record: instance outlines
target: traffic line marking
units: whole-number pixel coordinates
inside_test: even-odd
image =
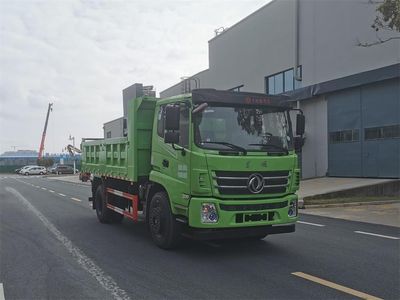
[[[400,238],[391,236],[384,235],[373,233],[366,232],[360,231],[353,231],[356,233],[367,235],[375,236],[389,239],[398,240],[400,239]]]
[[[49,190],[49,192],[54,193],[56,193],[52,190]]]
[[[307,222],[301,221],[297,221],[297,223],[308,225],[310,225],[319,227],[323,227],[326,225],[320,224]]]
[[[41,189],[43,190],[47,190],[47,189],[42,187]]]
[[[60,193],[57,194],[64,197],[67,195]]]
[[[5,300],[4,290],[3,285],[3,283],[0,283],[0,300]]]
[[[119,300],[130,300],[130,298],[126,292],[121,288],[120,288],[116,282],[111,276],[107,274],[89,257],[79,248],[73,244],[73,243],[67,236],[63,235],[61,231],[57,229],[55,225],[52,223],[22,195],[16,190],[10,187],[6,187],[6,190],[12,194],[32,213],[39,219],[49,232],[53,234],[56,239],[61,243],[77,263],[85,270],[107,291],[111,294],[114,299]]]
[[[304,279],[309,280],[314,282],[340,291],[362,299],[375,300],[382,300],[382,298],[379,298],[362,292],[331,282],[314,276],[301,272],[294,272],[290,274],[300,277]]]
[[[71,200],[78,201],[76,202],[80,202],[83,201],[77,198],[71,197]]]

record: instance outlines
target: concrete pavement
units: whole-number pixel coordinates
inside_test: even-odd
[[[303,180],[300,183],[300,188],[298,193],[299,199],[303,199],[307,197],[319,195],[361,187],[363,187],[378,184],[392,181],[394,179],[384,179],[362,178],[345,178],[325,177],[320,178],[316,178]]]
[[[400,201],[397,203],[385,204],[342,207],[313,208],[307,208],[299,212],[302,214],[323,216],[340,219],[363,222],[385,225],[390,226],[400,227]]]

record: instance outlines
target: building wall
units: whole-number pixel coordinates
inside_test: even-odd
[[[103,129],[104,131],[104,138],[109,138],[122,137],[123,135],[123,117],[104,123]],[[107,133],[110,133],[110,136],[107,135]]]
[[[305,136],[306,140],[302,152],[302,178],[320,177],[325,176],[328,170],[328,140],[327,133],[328,129],[327,124],[327,102],[325,97],[322,96],[317,98],[312,99],[302,102],[301,107],[306,117],[306,126],[305,130],[306,134]]]
[[[400,58],[400,44],[398,40],[393,40],[386,43],[369,47],[363,47],[357,46],[358,41],[363,42],[373,42],[377,40],[376,33],[371,27],[376,14],[376,4],[371,4],[366,0],[300,0],[300,62],[303,66],[303,79],[302,86],[306,86],[371,70],[398,63]],[[379,32],[379,36],[383,38],[394,36],[393,32]]]

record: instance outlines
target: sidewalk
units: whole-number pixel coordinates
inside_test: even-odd
[[[303,199],[307,197],[345,190],[355,188],[373,185],[376,184],[393,181],[393,179],[381,179],[359,178],[343,178],[325,177],[320,178],[308,179],[300,181],[300,188],[298,193],[299,199]]]
[[[399,203],[388,204],[372,205],[368,205],[348,207],[317,208],[312,208],[301,210],[299,214],[305,214],[322,216],[347,220],[378,224],[390,226],[400,227],[400,200]]]

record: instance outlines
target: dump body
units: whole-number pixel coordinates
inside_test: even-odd
[[[128,136],[119,138],[102,139],[90,140],[82,142],[81,146],[82,150],[82,170],[96,175],[123,179],[129,181],[136,182],[142,177],[148,177],[151,169],[150,159],[151,157],[151,139],[155,105],[157,99],[150,97],[144,97],[129,102],[128,123]]]

